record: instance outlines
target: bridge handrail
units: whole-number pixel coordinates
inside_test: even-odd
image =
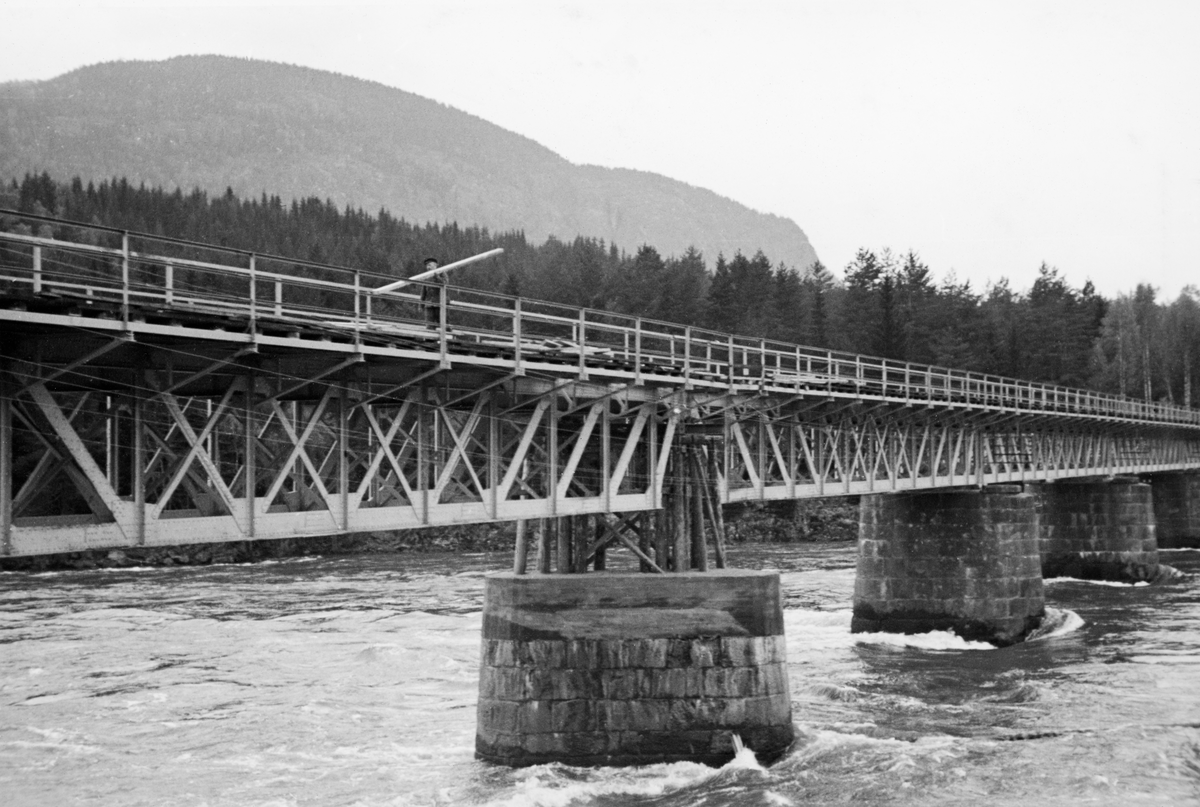
[[[511,345],[517,362],[576,352],[581,371],[602,359],[626,363],[637,379],[670,371],[688,381],[759,387],[781,392],[867,395],[911,404],[983,406],[1000,411],[1094,416],[1120,420],[1200,427],[1200,410],[1078,389],[731,334],[699,327],[461,287],[444,292],[446,331],[439,325],[423,334],[447,349],[448,338],[466,334]],[[267,320],[344,328],[357,333],[401,329],[410,336],[426,329],[420,303],[422,283],[377,297],[371,290],[395,278],[371,272],[35,216],[27,217],[65,227],[96,230],[121,237],[121,248],[0,230],[0,243],[29,250],[29,274],[17,273],[0,252],[0,284],[121,304],[125,317],[138,304],[162,305],[248,316],[251,323]],[[131,249],[131,240],[239,256],[246,266]],[[213,275],[240,285],[225,291],[216,284],[179,285],[174,270]],[[120,263],[120,276],[70,262],[71,256],[109,259]],[[285,298],[286,289],[305,289],[325,295],[319,303]],[[299,267],[330,273],[341,281],[294,272]],[[274,289],[272,297],[259,299],[262,284]],[[293,271],[267,270],[263,263],[292,267]],[[2,209],[2,215],[27,216]]]

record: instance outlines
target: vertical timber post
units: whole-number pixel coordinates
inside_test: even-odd
[[[145,442],[144,435],[146,398],[143,385],[137,384],[136,379],[131,397],[132,415],[131,480],[136,530],[137,546],[146,545],[146,507],[145,484]]]
[[[606,567],[606,551],[605,544],[600,540],[604,538],[603,514],[597,514],[593,517],[594,525],[593,534],[596,545],[596,549],[594,561],[594,569],[597,571],[604,571]],[[639,564],[644,566],[644,562],[639,559]]]
[[[428,524],[430,507],[429,496],[430,450],[429,442],[431,438],[429,432],[428,423],[430,410],[428,388],[422,384],[419,399],[419,406],[417,420],[417,449],[418,481],[421,500],[421,516],[423,524]]]
[[[703,573],[708,570],[708,562],[705,538],[705,526],[703,498],[708,494],[703,485],[697,446],[689,449],[689,479],[690,499],[692,507],[692,566]]]
[[[646,556],[650,557],[655,541],[655,533],[656,511],[650,510],[644,510],[639,515],[640,530],[639,535],[639,547]],[[639,571],[644,572],[651,572],[651,567],[645,560],[639,559]],[[662,561],[660,557],[659,564],[661,569]],[[597,538],[600,539],[599,528]]]
[[[247,534],[252,540],[255,536],[256,529],[257,491],[256,444],[257,429],[254,414],[255,410],[253,397],[256,391],[256,377],[252,370],[246,376],[244,382],[246,386],[243,407],[244,430],[243,434],[244,444],[244,496],[247,516]]]
[[[351,529],[350,519],[349,470],[349,424],[350,410],[348,404],[348,391],[346,383],[340,383],[338,393],[338,472],[340,515],[342,532],[349,533]]]
[[[515,526],[514,573],[518,575],[524,575],[526,572],[527,560],[527,523],[525,519],[517,519]]]
[[[672,507],[674,534],[674,571],[681,573],[689,570],[690,565],[688,561],[688,549],[689,537],[687,531],[687,521],[685,471],[682,446],[678,446],[673,449],[673,496]]]
[[[556,572],[561,573],[568,573],[572,572],[570,545],[570,525],[569,520],[555,517],[553,521],[556,540]]]
[[[668,513],[661,510],[656,510],[650,515],[654,525],[656,564],[664,571],[670,571],[671,566],[670,553],[670,536],[668,530]]]
[[[551,555],[549,543],[549,533],[547,527],[547,519],[540,517],[537,521],[536,539],[537,537],[537,560],[538,572],[544,574],[550,573],[551,569]]]
[[[0,554],[7,555],[12,554],[13,485],[13,439],[12,416],[13,387],[8,379],[4,363],[0,362]]]

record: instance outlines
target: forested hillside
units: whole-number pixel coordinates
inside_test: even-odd
[[[267,191],[287,199],[315,197],[375,212],[383,208],[414,222],[469,222],[494,229],[522,231],[535,241],[591,235],[624,245],[652,243],[665,255],[681,255],[690,243],[710,254],[761,249],[790,264],[805,267],[817,257],[803,230],[792,220],[755,211],[718,194],[652,173],[573,164],[537,142],[452,107],[382,84],[297,66],[217,56],[187,56],[156,62],[115,62],[84,67],[48,81],[0,84],[0,177],[20,176],[27,171],[98,179],[120,175],[137,184],[197,187],[219,194],[228,186],[245,199]]]
[[[1005,280],[981,290],[950,276],[939,279],[914,251],[903,255],[863,250],[837,275],[818,262],[799,270],[761,253],[706,256],[694,248],[665,260],[654,245],[644,244],[631,255],[600,239],[550,240],[535,244],[522,232],[494,232],[475,226],[414,224],[382,212],[378,216],[313,198],[286,203],[277,195],[243,200],[230,191],[220,197],[133,186],[124,180],[59,183],[44,174],[26,176],[0,191],[0,206],[140,231],[406,276],[418,271],[426,255],[450,261],[500,246],[506,251],[499,259],[455,273],[457,284],[823,347],[1125,394],[1139,398],[1195,405],[1194,380],[1200,376],[1200,290],[1190,286],[1177,299],[1157,301],[1154,289],[1143,284],[1115,299],[1104,299],[1088,284],[1075,289],[1052,267],[1043,265],[1031,289],[1015,290]],[[706,272],[706,260],[715,260],[715,272]]]

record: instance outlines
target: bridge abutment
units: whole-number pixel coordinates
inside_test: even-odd
[[[978,490],[872,495],[861,499],[859,553],[853,609],[852,632],[916,633],[949,629],[966,639],[987,641],[1002,645],[1018,642],[1039,625],[1045,611],[1038,540],[1036,498],[1012,484]]]
[[[1042,570],[1045,577],[1068,577],[1126,582],[1139,582],[1154,580],[1159,571],[1155,516],[1151,486],[1133,477],[1117,477],[1110,479],[1063,480],[1039,486],[1037,493],[1040,506],[1040,535]]]
[[[1200,473],[1163,473],[1149,475],[1155,520],[1157,527],[1157,546],[1162,549],[1189,548],[1200,548]]]
[[[486,580],[476,755],[483,760],[515,766],[555,762],[577,765],[625,765],[687,760],[719,765],[733,758],[735,734],[763,760],[780,756],[792,742],[793,735],[778,573],[761,571],[719,570],[661,575],[603,572],[582,575],[492,574]]]

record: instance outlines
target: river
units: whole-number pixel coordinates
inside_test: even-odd
[[[372,555],[296,559],[250,565],[0,574],[0,805],[169,805],[176,807],[331,805],[650,805],[672,807],[699,805],[1155,805],[1200,803],[1200,551],[1163,552],[1163,560],[1192,575],[1179,584],[1126,587],[1057,579],[1046,584],[1055,629],[1043,638],[1003,650],[964,642],[951,635],[850,635],[849,628],[855,557],[852,544],[739,546],[731,552],[736,566],[782,570],[791,688],[798,740],[785,758],[766,770],[746,756],[717,771],[690,762],[628,769],[499,768],[472,759],[483,574],[506,565],[505,555]]]

